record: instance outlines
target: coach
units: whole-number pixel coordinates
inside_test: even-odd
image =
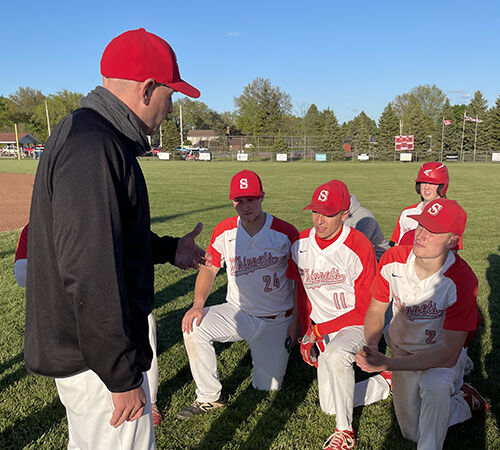
[[[132,449],[155,448],[149,396],[144,372],[150,368],[152,353],[148,340],[148,316],[154,307],[153,263],[171,262],[181,268],[197,267],[205,253],[195,245],[194,239],[201,230],[201,224],[183,238],[160,237],[150,231],[150,216],[147,188],[137,157],[149,150],[147,135],[155,133],[165,117],[172,109],[171,95],[176,91],[197,98],[199,91],[181,79],[174,52],[165,40],[142,29],[125,32],[111,41],[104,52],[101,61],[102,87],[98,87],[82,99],[80,108],[60,122],[48,140],[36,174],[31,207],[28,249],[25,361],[28,372],[54,378],[60,399],[66,408],[69,432],[69,448]]]

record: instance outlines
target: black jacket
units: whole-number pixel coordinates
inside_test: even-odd
[[[28,247],[25,359],[27,370],[35,374],[53,377],[65,377],[90,369],[98,374],[111,392],[122,392],[138,387],[142,381],[142,372],[150,368],[152,353],[148,340],[147,316],[152,312],[154,295],[153,280],[153,263],[174,261],[177,239],[168,237],[161,238],[150,231],[150,215],[146,184],[136,156],[147,150],[147,143],[130,110],[108,91],[98,88],[87,97],[98,102],[87,101],[88,108],[79,109],[59,123],[48,141],[37,170],[32,198]]]

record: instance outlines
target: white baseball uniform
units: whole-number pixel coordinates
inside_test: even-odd
[[[417,228],[418,222],[407,216],[412,215],[419,215],[422,213],[424,206],[424,201],[419,203],[415,204],[408,207],[403,210],[399,218],[391,238],[392,242],[399,243],[404,234],[408,232]]]
[[[315,324],[318,331],[325,339],[326,349],[318,358],[318,384],[321,409],[328,414],[336,414],[337,428],[341,430],[352,430],[353,406],[368,404],[387,397],[390,391],[388,383],[379,375],[355,385],[354,370],[355,354],[365,345],[364,332],[364,318],[371,300],[370,285],[375,274],[376,261],[372,244],[362,233],[344,224],[337,238],[328,241],[317,238],[314,227],[301,232],[299,238],[292,246],[292,260],[289,265],[288,275],[303,285],[306,295],[306,300],[299,298],[301,318]]]
[[[218,379],[216,355],[212,342],[230,342],[246,340],[250,348],[253,362],[252,386],[262,390],[278,390],[281,386],[288,359],[288,352],[284,346],[293,311],[293,283],[286,276],[291,246],[298,236],[297,229],[288,223],[266,213],[265,223],[261,230],[253,236],[248,235],[237,216],[223,220],[215,227],[207,252],[212,255],[213,266],[221,267],[225,264],[228,278],[226,303],[204,308],[204,315],[200,324],[195,323],[191,334],[184,333],[184,340],[189,359],[192,374],[197,387],[196,393],[198,402],[212,402],[219,398],[222,388]]]
[[[381,259],[372,289],[373,297],[379,301],[393,303],[393,317],[388,329],[388,340],[394,356],[403,356],[440,345],[444,330],[469,331],[466,346],[477,329],[480,319],[476,301],[478,282],[471,268],[457,255],[450,251],[442,268],[430,277],[420,280],[416,274],[414,265],[415,259],[411,246],[398,246],[387,251]],[[467,420],[471,415],[470,409],[465,400],[458,393],[463,383],[464,370],[471,363],[464,348],[455,367],[449,368],[435,368],[419,371],[393,371],[393,399],[396,415],[403,435],[417,443],[419,449],[441,449],[449,426]]]

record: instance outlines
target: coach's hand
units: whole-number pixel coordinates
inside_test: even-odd
[[[186,312],[183,318],[182,323],[182,331],[188,334],[193,331],[193,326],[194,320],[197,320],[197,325],[199,326],[203,317],[204,309],[200,307],[193,306]]]
[[[370,373],[376,372],[380,372],[388,369],[388,358],[377,350],[376,350],[371,347],[364,346],[363,349],[358,352],[355,358],[357,365],[364,371]]]
[[[203,224],[200,221],[191,232],[187,234],[179,240],[175,257],[175,265],[184,270],[191,268],[197,269],[200,263],[209,266],[211,265],[211,255],[208,254],[195,243],[195,239],[201,232],[203,228]]]
[[[137,419],[142,416],[146,403],[146,396],[142,387],[138,387],[138,388],[128,391],[120,393],[112,393],[112,400],[115,409],[109,424],[116,428],[120,426],[125,421],[132,421]]]

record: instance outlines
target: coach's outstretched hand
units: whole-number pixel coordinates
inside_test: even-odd
[[[200,221],[191,232],[187,234],[179,240],[175,257],[175,265],[184,270],[191,268],[197,269],[201,263],[202,264],[209,266],[211,265],[211,255],[207,254],[195,243],[195,239],[201,232],[203,228],[203,224]]]
[[[112,400],[115,409],[109,424],[116,428],[117,428],[125,421],[132,421],[137,419],[142,416],[146,403],[146,396],[141,386],[129,391],[118,393],[112,393]]]

